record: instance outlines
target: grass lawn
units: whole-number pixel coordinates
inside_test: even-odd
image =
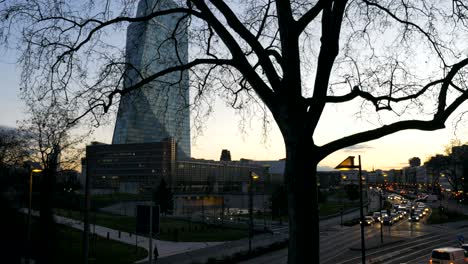
[[[157,238],[163,240],[192,242],[227,241],[240,239],[248,236],[248,232],[247,229],[237,229],[220,227],[199,223],[193,223],[188,221],[165,218],[160,218],[160,234]],[[134,217],[116,215],[105,213],[92,213],[90,215],[90,222],[94,224],[94,218],[97,225],[103,226],[114,229],[132,233],[135,233],[135,225],[136,221]],[[56,208],[55,213],[62,216],[74,219],[81,220],[83,219],[81,213],[77,211],[70,211]]]
[[[359,201],[352,202],[350,201],[341,202],[335,201],[329,201],[325,203],[320,203],[320,210],[319,212],[320,216],[326,216],[335,214],[339,213],[341,208],[344,208],[344,210],[355,208],[359,207]]]
[[[134,246],[107,239],[101,237],[97,237],[95,245],[90,238],[90,246],[89,263],[116,264],[128,264],[144,258],[147,256],[147,251],[140,247],[136,251]],[[83,263],[82,256],[82,232],[72,228],[61,225],[56,225],[56,236],[57,242],[54,257],[54,263],[78,264]],[[33,230],[33,239],[38,234]],[[37,225],[33,225],[33,228],[37,228]],[[35,243],[41,243],[37,239]]]
[[[441,224],[449,222],[453,222],[465,220],[465,221],[468,220],[468,216],[454,212],[441,212],[439,208],[433,208],[431,214],[427,220],[428,225],[429,224]]]
[[[333,215],[339,213],[341,208],[345,208],[343,209],[346,210],[353,208],[359,208],[359,201],[356,201],[352,202],[348,200],[342,202],[334,201],[328,201],[324,203],[320,203],[320,208],[319,215],[322,216]],[[261,213],[255,212],[253,216],[255,219],[262,220],[264,219],[263,213]],[[267,220],[271,220],[271,213],[267,213],[266,212],[265,217]],[[288,216],[284,215],[281,220],[281,221],[286,222],[288,222]],[[240,216],[248,219],[249,215],[250,214],[240,214],[235,217]],[[274,217],[273,220],[276,221],[280,221],[279,217]]]
[[[91,204],[93,208],[101,208],[109,206],[116,203],[116,201],[124,202],[127,201],[136,201],[144,199],[143,195],[138,194],[120,193],[112,193],[114,194],[93,195],[91,199],[92,199],[92,203]],[[84,200],[84,196],[82,196],[82,200]]]
[[[140,247],[135,253],[135,246],[118,242],[113,240],[109,240],[97,236],[95,244],[91,241],[90,248],[90,256],[89,263],[103,263],[116,264],[133,263],[138,260],[145,258],[147,255],[147,251]],[[77,264],[82,262],[80,257],[82,253],[82,233],[77,230],[66,227],[60,227],[59,243],[59,248],[57,256],[57,263]]]
[[[339,213],[341,208],[345,208],[343,209],[346,210],[353,208],[358,208],[359,206],[359,201],[353,201],[355,202],[347,201],[342,202],[334,201],[328,201],[325,203],[319,203],[320,207],[319,216],[324,216],[333,215]],[[259,213],[254,213],[253,217],[256,219],[263,220],[264,218],[263,214]],[[272,217],[270,213],[266,213],[266,219],[271,221]],[[288,216],[286,215],[282,217],[282,221],[284,222],[288,222]],[[241,214],[235,216],[240,216],[246,218],[250,217],[249,216],[248,214]],[[273,221],[280,221],[279,217],[274,217]]]

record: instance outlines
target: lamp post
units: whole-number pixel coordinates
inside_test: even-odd
[[[29,196],[28,209],[27,228],[27,233],[28,253],[28,257],[26,263],[28,264],[30,263],[31,253],[31,240],[30,236],[31,230],[31,221],[32,201],[32,189],[33,177],[33,173],[39,173],[43,171],[40,169],[33,169],[30,171],[29,180]]]
[[[380,234],[381,242],[383,245],[383,220],[378,222],[380,222]],[[379,192],[379,203],[380,207],[379,205],[380,213],[381,211],[383,206],[382,203],[382,194],[383,193]]]
[[[364,222],[363,201],[363,196],[362,179],[361,158],[359,154],[358,157],[358,165],[354,165],[354,156],[350,156],[343,161],[337,166],[334,168],[341,170],[358,169],[359,173],[358,175],[359,179],[359,186],[360,216],[360,220],[361,242],[361,252],[362,264],[366,264],[365,257],[365,250],[364,229]]]
[[[249,200],[249,253],[250,253],[252,248],[253,228],[253,182],[259,179],[259,176],[253,172],[251,171],[250,170],[249,177],[249,186],[248,190]]]

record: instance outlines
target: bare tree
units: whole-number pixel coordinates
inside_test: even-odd
[[[9,166],[19,166],[23,164],[26,160],[30,154],[28,147],[28,142],[27,138],[23,132],[13,128],[0,127],[0,169]]]
[[[425,161],[425,166],[432,172],[433,176],[433,185],[439,183],[441,177],[445,177],[454,192],[457,192],[465,189],[464,185],[465,185],[463,174],[463,172],[460,176],[460,164],[464,164],[464,144],[458,139],[452,139],[448,144],[444,146],[444,151],[445,155],[441,155],[439,154],[430,158],[426,163]],[[458,147],[459,151],[453,151]]]
[[[468,98],[466,78],[468,61],[466,45],[468,6],[461,0],[443,2],[432,0],[399,1],[383,0],[325,0],[309,1],[295,0],[225,1],[199,0],[177,1],[179,5],[167,4],[171,1],[147,0],[147,11],[134,15],[136,1],[71,1],[5,0],[0,2],[1,37],[7,43],[12,43],[15,38],[20,39],[21,63],[23,67],[22,88],[26,93],[45,94],[54,98],[54,103],[61,105],[72,103],[80,107],[81,116],[92,116],[97,123],[102,113],[110,111],[120,97],[146,88],[148,83],[165,82],[168,89],[177,89],[176,83],[184,78],[163,79],[166,75],[190,73],[190,85],[195,92],[191,105],[195,118],[204,117],[213,109],[200,107],[218,95],[243,113],[261,112],[266,123],[270,114],[278,126],[284,139],[286,154],[285,182],[288,193],[290,237],[288,263],[319,263],[319,235],[316,169],[319,162],[331,153],[343,148],[382,137],[403,130],[414,129],[430,131],[444,128],[447,120]],[[148,72],[134,66],[124,57],[123,42],[116,39],[129,23],[152,23],[170,15],[179,21],[170,30],[164,45],[171,45],[176,61],[154,72]],[[359,115],[373,122],[373,127],[331,141],[322,145],[316,143],[317,128],[327,106],[341,107],[348,104],[360,105]],[[186,27],[189,33],[190,56],[186,63],[183,59],[185,51],[178,49],[177,36]],[[137,78],[132,83],[123,84],[135,70]],[[196,126],[203,124],[197,119]],[[153,48],[159,50],[163,45]]]
[[[56,241],[55,238],[55,226],[53,209],[56,189],[56,179],[58,170],[62,167],[72,167],[79,162],[82,151],[80,151],[80,145],[90,131],[85,131],[85,134],[81,133],[74,133],[75,124],[70,121],[74,119],[71,111],[60,107],[43,97],[40,101],[28,94],[24,94],[23,98],[26,103],[30,103],[28,107],[29,118],[21,122],[21,129],[28,138],[30,149],[31,159],[41,164],[42,170],[40,184],[39,206],[40,212],[39,220],[40,240],[38,260],[39,263],[53,263],[54,250]]]

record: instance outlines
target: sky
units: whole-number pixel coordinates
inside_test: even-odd
[[[274,121],[266,139],[262,137],[261,122],[253,118],[248,127],[241,131],[239,127],[240,118],[233,109],[226,106],[224,102],[218,101],[214,107],[215,111],[206,121],[205,129],[202,134],[192,139],[192,157],[199,158],[218,160],[222,149],[229,149],[234,160],[242,158],[257,160],[276,160],[285,158],[285,151],[282,137]],[[445,145],[449,144],[450,140],[456,138],[464,142],[468,141],[468,131],[466,127],[459,127],[455,131],[453,121],[463,109],[461,109],[446,122],[447,129],[429,132],[413,130],[401,132],[376,140],[335,152],[321,162],[320,166],[326,168],[333,168],[348,156],[354,156],[361,155],[363,168],[368,170],[377,169],[398,169],[408,165],[408,160],[413,157],[419,157],[423,162],[433,155],[443,153]],[[0,126],[15,127],[18,120],[24,118],[24,107],[18,97],[20,68],[16,64],[16,54],[10,50],[0,55]],[[353,132],[372,127],[372,120],[360,120],[354,115],[360,109],[355,106],[360,104],[354,101],[349,105],[327,107],[320,122],[314,140],[320,145],[341,137]],[[95,140],[110,143],[112,138],[113,124],[99,128],[90,140]]]
[[[284,145],[280,132],[274,123],[265,141],[262,136],[260,122],[253,119],[250,125],[242,132],[239,128],[240,117],[236,114],[234,110],[225,106],[224,102],[218,101],[215,106],[215,111],[207,121],[203,134],[192,139],[192,157],[199,158],[218,160],[222,149],[229,149],[233,160],[244,158],[259,160],[277,160],[285,157]],[[442,153],[444,148],[455,135],[451,120],[448,120],[446,129],[430,132],[426,132],[413,130],[401,132],[376,140],[333,153],[321,162],[320,166],[324,168],[332,168],[348,156],[354,156],[361,155],[363,169],[396,169],[407,166],[409,158],[418,157],[423,161],[435,154]],[[0,126],[15,127],[17,121],[24,117],[24,107],[18,97],[20,68],[15,64],[15,58],[9,54],[2,54],[0,61],[0,89],[1,93],[0,102]],[[355,118],[353,110],[328,107],[323,116],[323,120],[319,123],[318,132],[314,140],[320,144],[344,135],[352,131],[357,131],[366,126],[366,122]],[[92,139],[108,143],[112,141],[113,123],[108,126],[99,128],[95,133]],[[456,136],[464,142],[468,141],[465,128],[458,128]]]

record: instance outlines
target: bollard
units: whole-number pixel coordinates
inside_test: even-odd
[[[118,238],[121,238],[121,231],[119,229],[118,234]]]
[[[108,231],[107,233],[107,238],[109,241],[109,235],[110,235]]]

